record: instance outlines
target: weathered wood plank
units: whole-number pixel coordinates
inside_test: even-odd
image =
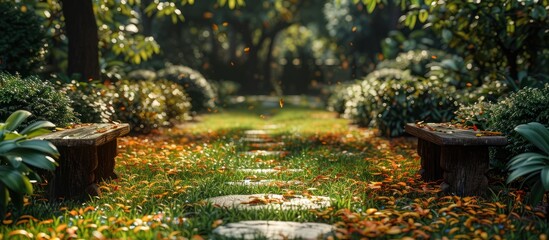
[[[477,146],[481,145],[490,146],[502,146],[507,144],[507,140],[505,136],[484,136],[478,137],[474,131],[449,127],[438,124],[427,124],[431,129],[419,127],[412,123],[408,123],[405,127],[406,132],[417,137],[441,146],[453,145],[470,146]]]
[[[70,199],[84,199],[88,194],[93,195],[98,195],[100,192],[87,192],[92,184],[96,181],[94,172],[98,165],[97,154],[97,150],[95,146],[66,147],[62,146],[57,146],[61,156],[58,160],[59,165],[56,169],[53,177],[50,181],[49,191],[50,199],[55,200],[59,198]]]
[[[72,129],[68,129],[47,134],[37,137],[37,139],[41,139],[49,141],[56,146],[76,146],[87,145],[98,146],[114,140],[120,136],[126,135],[130,130],[129,124],[119,124],[101,123],[99,124],[86,125]]]
[[[444,172],[444,183],[440,185],[444,192],[461,196],[483,195],[486,193],[488,186],[488,180],[486,173],[489,168],[488,148],[484,146],[446,146],[441,148],[441,153],[440,164]]]
[[[418,144],[417,148],[418,154],[421,158],[421,169],[419,173],[424,181],[437,181],[443,178],[443,171],[440,165],[440,152],[441,147],[435,144],[422,139],[418,139]]]

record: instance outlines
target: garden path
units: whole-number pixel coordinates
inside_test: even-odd
[[[267,221],[257,220],[255,221],[248,221],[232,222],[216,228],[213,233],[226,238],[249,239],[265,238],[270,239],[323,239],[333,234],[334,227],[325,223],[282,221]],[[206,199],[215,206],[223,208],[233,208],[245,210],[268,209],[292,210],[319,209],[329,207],[331,199],[329,197],[321,196],[284,195],[264,193],[241,195],[227,195]],[[274,139],[272,135],[269,127],[262,129],[250,130],[244,131],[244,136],[241,140],[251,149],[241,154],[258,158],[273,157],[283,159],[289,152],[284,149],[285,143]],[[226,184],[234,185],[237,184],[246,186],[263,185],[292,184],[301,184],[301,181],[297,180],[282,181],[273,179],[254,180],[248,177],[238,182],[227,182]],[[239,169],[237,170],[257,174],[265,174],[270,175],[285,172],[300,172],[304,169],[286,169],[283,165],[273,169]]]

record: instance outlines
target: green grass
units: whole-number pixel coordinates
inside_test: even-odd
[[[334,114],[325,111],[289,106],[267,109],[255,104],[202,116],[199,121],[145,136],[125,137],[119,140],[120,150],[115,169],[119,179],[101,184],[102,196],[83,203],[69,201],[54,203],[48,202],[39,194],[30,197],[22,213],[12,212],[4,221],[0,233],[5,238],[69,238],[96,239],[212,238],[211,231],[219,224],[247,220],[275,220],[328,223],[337,226],[339,238],[377,237],[390,239],[397,238],[430,236],[434,238],[512,238],[521,239],[536,238],[548,231],[546,221],[538,216],[542,214],[523,204],[524,193],[500,186],[485,198],[473,197],[462,198],[441,195],[435,183],[423,183],[416,174],[419,167],[419,159],[415,153],[414,143],[408,139],[384,139],[375,137],[371,130],[352,128],[346,120],[337,119]],[[256,193],[322,195],[334,198],[331,208],[316,210],[298,210],[284,211],[269,209],[250,211],[219,208],[205,202],[205,198],[233,194],[252,194]],[[273,127],[273,137],[285,143],[284,149],[290,153],[285,157],[259,157],[245,156],[241,153],[250,149],[241,139],[245,130]],[[303,184],[272,186],[248,186],[229,185],[225,182],[246,179],[300,180]],[[271,175],[243,173],[234,170],[240,168],[273,168],[278,167],[305,169],[303,172],[283,172]]]

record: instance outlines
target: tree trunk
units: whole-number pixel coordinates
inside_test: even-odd
[[[149,6],[152,2],[152,0],[143,0],[139,8],[141,16],[141,21],[143,29],[142,34],[145,36],[153,36],[153,25],[154,15],[149,16],[146,12],[145,10],[147,6]]]
[[[260,46],[251,46],[249,51],[247,60],[245,64],[245,72],[244,74],[245,78],[244,82],[244,86],[242,86],[244,93],[249,94],[263,94],[263,85],[259,75],[259,60],[258,51]]]
[[[271,84],[272,86],[277,95],[281,96],[283,94],[282,91],[280,84],[273,80],[271,76],[272,68],[271,64],[272,62],[273,51],[275,42],[275,39],[277,34],[274,34],[274,35],[270,40],[268,47],[268,50],[266,58],[264,64],[263,73],[265,82]]]
[[[70,77],[73,74],[79,74],[81,80],[100,79],[100,74],[98,50],[98,30],[93,10],[93,4],[91,0],[80,1],[68,0],[61,0],[63,13],[65,20],[65,29],[69,44],[68,55],[68,66],[67,73]]]

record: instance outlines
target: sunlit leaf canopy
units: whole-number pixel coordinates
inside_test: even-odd
[[[160,60],[196,68],[213,79],[227,79],[240,82],[244,89],[254,85],[259,89],[278,92],[303,92],[303,87],[287,83],[289,78],[297,77],[305,79],[304,87],[324,81],[328,84],[359,78],[372,71],[380,60],[395,57],[394,51],[404,51],[420,44],[428,48],[438,48],[465,58],[467,70],[478,72],[478,85],[487,79],[507,79],[516,90],[522,87],[520,83],[537,74],[546,74],[547,36],[547,0],[533,1],[494,1],[346,0],[321,0],[305,1],[283,0],[248,1],[240,0],[198,1],[187,0],[175,1],[131,0],[123,1],[104,0],[93,1],[99,34],[100,63],[102,73],[109,78],[121,78],[128,69],[156,66]],[[50,0],[43,1],[17,0],[24,8],[33,10],[45,19],[44,26],[50,36],[44,54],[49,62],[43,68],[45,72],[65,69],[67,65],[66,45],[60,1]],[[331,66],[339,66],[323,74],[324,70]],[[336,77],[349,72],[350,77]],[[424,38],[412,39],[422,33]]]

